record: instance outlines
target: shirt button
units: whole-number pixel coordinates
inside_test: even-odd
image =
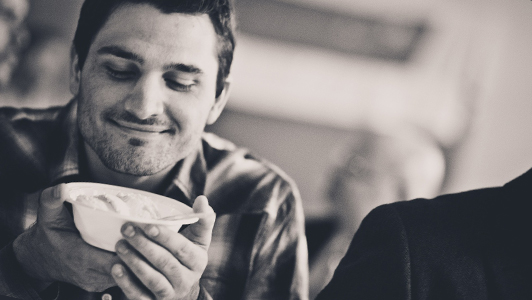
[[[110,294],[106,293],[102,295],[101,299],[104,300],[112,300],[112,296]]]

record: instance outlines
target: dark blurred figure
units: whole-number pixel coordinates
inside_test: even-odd
[[[530,240],[532,221],[530,214],[532,210],[532,169],[502,187],[494,187],[440,196],[432,200],[418,199],[379,206],[366,217],[354,237],[345,256],[340,263],[327,287],[318,295],[317,300],[368,299],[417,299],[421,300],[440,299],[473,299],[477,300],[498,299],[532,299],[532,244]]]
[[[0,91],[4,90],[8,85],[11,79],[12,73],[18,62],[19,57],[19,53],[21,49],[27,41],[27,31],[24,22],[29,9],[29,3],[25,0],[0,0]]]
[[[347,250],[354,234],[358,228],[362,220],[371,210],[379,205],[416,197],[432,197],[437,195],[442,186],[445,170],[445,162],[442,150],[435,141],[429,135],[413,129],[387,134],[380,134],[372,130],[360,130],[353,135],[353,140],[335,155],[335,165],[327,191],[327,195],[332,203],[333,211],[336,227],[333,234],[310,263],[310,297],[312,300],[331,278],[335,269]]]
[[[42,27],[29,29],[31,36],[29,43],[21,55],[20,62],[13,74],[9,94],[13,100],[9,105],[31,107],[46,107],[65,104],[70,100],[71,96],[68,84],[69,80],[70,48],[71,41],[51,28],[44,28]]]

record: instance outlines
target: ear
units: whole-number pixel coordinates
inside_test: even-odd
[[[231,84],[231,78],[229,77],[225,80],[224,85],[224,87],[220,95],[215,100],[215,102],[211,108],[207,120],[207,125],[211,125],[217,120],[224,108],[228,100],[230,94]]]
[[[72,44],[70,54],[71,58],[70,69],[70,89],[71,93],[75,96],[79,93],[80,83],[80,75],[81,71],[79,65],[79,61],[77,53],[73,45]]]

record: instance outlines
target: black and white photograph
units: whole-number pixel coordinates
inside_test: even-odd
[[[0,300],[427,300],[532,300],[532,216],[532,0],[0,0]]]

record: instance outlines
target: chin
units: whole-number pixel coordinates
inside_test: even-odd
[[[171,164],[165,163],[159,160],[157,161],[146,159],[131,158],[128,162],[122,161],[115,161],[105,164],[108,168],[113,170],[118,173],[140,177],[145,176],[150,176],[155,175],[167,169]]]
[[[139,142],[130,142],[129,144],[123,147],[119,147],[112,149],[108,147],[96,149],[96,152],[104,166],[118,173],[136,176],[149,176],[157,174],[165,170],[177,163],[176,159],[169,154],[168,151],[160,147],[148,147],[130,144],[136,144]]]

